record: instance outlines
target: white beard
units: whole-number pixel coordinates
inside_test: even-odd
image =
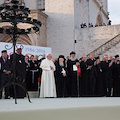
[[[70,57],[70,59],[71,61],[75,61],[77,59],[73,58]]]
[[[59,62],[59,64],[60,66],[64,66],[64,63],[63,62]]]

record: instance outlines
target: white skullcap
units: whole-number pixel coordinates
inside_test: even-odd
[[[18,49],[22,49],[22,46],[20,45],[16,45],[16,51]]]
[[[51,56],[51,53],[47,53],[46,56],[46,57],[50,54]]]

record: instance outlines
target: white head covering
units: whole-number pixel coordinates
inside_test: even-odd
[[[50,54],[51,56],[51,53],[47,53],[46,56],[46,57]]]
[[[16,51],[18,49],[22,49],[22,46],[20,45],[16,45]]]

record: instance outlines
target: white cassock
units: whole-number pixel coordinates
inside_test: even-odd
[[[40,93],[40,97],[56,97],[56,88],[54,75],[55,67],[54,63],[50,60],[46,58],[47,59],[44,59],[41,63],[40,68],[42,68],[42,72],[41,85]],[[53,67],[53,70],[51,70],[50,66]]]

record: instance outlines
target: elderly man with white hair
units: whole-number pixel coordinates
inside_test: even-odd
[[[40,97],[56,97],[56,89],[55,80],[54,76],[55,66],[51,59],[52,59],[52,55],[51,54],[47,54],[46,56],[47,58],[42,61],[40,67],[41,69],[42,67],[42,73],[41,84]]]

